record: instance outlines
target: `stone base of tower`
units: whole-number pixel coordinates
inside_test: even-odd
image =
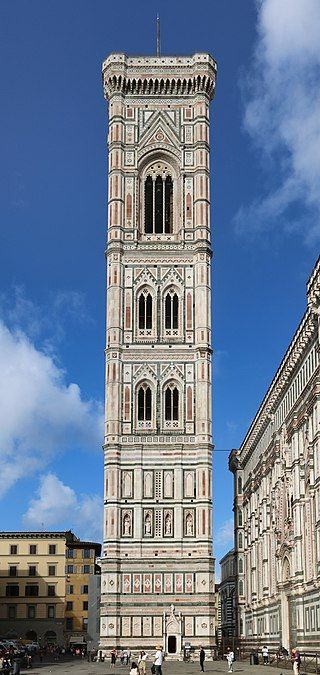
[[[209,657],[214,652],[216,647],[215,632],[215,619],[214,615],[206,614],[201,607],[201,616],[197,615],[192,616],[190,611],[186,608],[187,615],[188,619],[192,618],[196,622],[197,620],[201,621],[199,634],[191,636],[186,636],[184,627],[185,619],[183,613],[179,611],[179,607],[173,609],[173,617],[171,614],[171,609],[169,606],[163,616],[163,623],[164,629],[162,635],[152,636],[141,635],[131,636],[118,634],[112,637],[101,636],[99,649],[108,657],[112,648],[121,649],[125,649],[130,648],[133,657],[135,658],[142,649],[150,654],[156,651],[157,646],[161,646],[167,660],[182,660],[186,646],[190,646],[198,651],[201,644]],[[114,616],[103,615],[101,621],[102,621],[102,630],[105,630],[103,626],[114,622]],[[139,617],[136,612],[134,617],[135,621],[139,620],[148,619],[152,621],[153,617],[145,613]],[[205,630],[202,626],[211,626],[210,631],[211,635],[203,635]],[[127,615],[123,617],[119,616],[118,620],[121,626],[121,618],[132,618]]]
[[[102,588],[100,649],[108,654],[112,648],[125,649],[129,647],[134,655],[143,649],[149,653],[156,649],[157,644],[161,646],[168,659],[182,659],[185,646],[190,645],[197,650],[201,644],[209,655],[215,648],[216,627],[214,585],[214,560],[197,558],[192,560],[188,559],[159,561],[153,559],[148,562],[144,560],[118,561],[102,560]],[[174,592],[168,593],[168,579],[172,582]],[[150,584],[152,590],[159,588],[159,592],[146,593]],[[124,589],[134,591],[125,593]]]

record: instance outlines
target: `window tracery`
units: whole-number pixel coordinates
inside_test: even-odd
[[[138,324],[139,330],[152,330],[152,308],[153,304],[152,297],[150,293],[146,288],[141,293],[139,297],[138,306]]]
[[[151,421],[152,409],[152,393],[150,387],[146,384],[144,384],[139,387],[138,392],[138,421],[145,421],[143,422]]]
[[[175,384],[171,383],[166,387],[165,392],[164,400],[165,404],[165,422],[169,422],[174,426],[178,426],[179,418],[179,392]]]
[[[166,331],[175,331],[175,334],[178,334],[179,322],[179,301],[178,296],[174,289],[170,289],[167,293],[165,297],[165,327]]]
[[[167,166],[161,163],[156,163],[151,166],[143,182],[144,198],[144,232],[147,234],[173,234],[173,191],[174,187],[173,180],[171,173]]]

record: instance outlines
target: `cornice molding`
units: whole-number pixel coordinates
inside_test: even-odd
[[[307,309],[289,346],[270,386],[246,435],[239,449],[239,458],[242,463],[251,455],[266,428],[276,411],[277,407],[287,388],[293,373],[302,363],[305,357],[307,347],[317,339],[320,343],[320,258],[319,256],[313,269],[307,284]]]

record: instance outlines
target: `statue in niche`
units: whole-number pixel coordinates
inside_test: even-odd
[[[124,536],[131,536],[131,518],[129,514],[128,513],[124,516],[123,523],[123,530]]]
[[[151,514],[149,513],[147,513],[145,519],[145,528],[144,526],[145,535],[150,535],[152,534],[151,519]]]
[[[188,513],[186,520],[186,532],[187,536],[193,536],[193,517],[191,513]]]
[[[166,516],[165,521],[165,535],[167,536],[171,536],[172,534],[172,516],[169,512]]]

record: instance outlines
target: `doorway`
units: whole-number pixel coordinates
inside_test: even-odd
[[[175,635],[169,635],[168,638],[168,653],[171,654],[175,654],[177,649],[177,639]]]

